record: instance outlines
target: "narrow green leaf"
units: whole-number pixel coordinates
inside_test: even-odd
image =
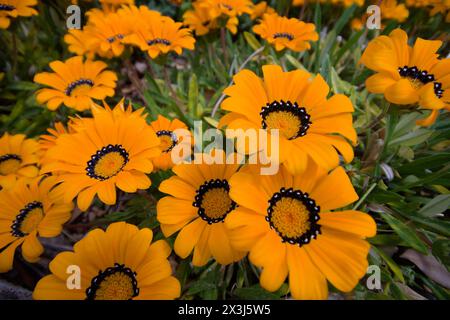
[[[432,254],[436,257],[445,265],[448,270],[450,270],[450,240],[446,239],[441,239],[435,241],[432,246]]]
[[[244,32],[244,36],[247,42],[252,49],[255,50],[259,49],[262,45],[260,43],[253,34],[246,31]]]
[[[427,254],[428,250],[427,247],[418,236],[414,230],[405,224],[405,223],[390,215],[389,214],[381,213],[381,215],[383,218],[400,237],[410,246],[418,251],[422,253]]]
[[[443,195],[439,195],[434,198],[431,200],[417,212],[423,216],[430,217],[438,215],[447,210],[450,206],[450,194],[445,194]]]
[[[394,261],[391,257],[386,254],[385,252],[378,248],[373,246],[373,250],[383,259],[392,271],[397,278],[399,280],[403,283],[405,283],[404,277],[402,272],[400,268]]]
[[[189,114],[195,117],[199,116],[198,111],[198,96],[199,92],[198,85],[197,77],[195,73],[194,72],[191,76],[189,83],[188,98],[188,110]]]

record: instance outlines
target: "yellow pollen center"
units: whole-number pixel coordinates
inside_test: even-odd
[[[36,230],[42,220],[44,216],[44,213],[42,209],[38,207],[33,209],[28,212],[26,216],[23,220],[20,225],[20,231],[24,234],[28,234]]]
[[[227,214],[228,210],[232,207],[232,201],[228,194],[226,190],[222,188],[214,188],[204,193],[202,201],[201,206],[205,211],[205,215],[209,218],[213,219],[217,219],[222,217]]]
[[[132,298],[134,294],[133,284],[129,276],[121,272],[117,272],[110,275],[101,281],[98,288],[95,293],[95,300],[128,300]]]
[[[287,139],[293,138],[293,137],[297,136],[299,129],[302,125],[301,120],[295,115],[290,112],[286,111],[275,111],[270,113],[269,113],[265,119],[265,121],[268,130],[273,129],[278,129],[281,136],[285,137]]]
[[[124,157],[118,152],[109,152],[101,157],[96,164],[94,168],[94,173],[98,176],[105,178],[111,177],[115,175],[121,171],[125,163]]]
[[[166,135],[162,135],[159,137],[160,141],[160,146],[163,151],[164,152],[168,151],[171,147],[173,143],[172,138],[170,136]]]
[[[14,173],[19,169],[21,165],[21,161],[17,159],[9,159],[1,162],[0,163],[0,174],[3,175],[7,175],[13,173]]]
[[[302,202],[296,199],[290,198],[283,198],[276,203],[273,209],[271,221],[275,229],[284,236],[290,238],[297,238],[309,231],[311,227],[311,223],[309,220],[310,212]]]
[[[409,80],[409,81],[416,91],[417,90],[418,90],[422,88],[423,87],[423,83],[418,79],[414,79],[407,77],[403,79],[405,79]]]

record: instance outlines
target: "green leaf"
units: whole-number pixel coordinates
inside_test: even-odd
[[[278,299],[281,297],[275,293],[271,293],[265,290],[258,285],[254,285],[254,286],[247,288],[238,288],[234,290],[234,294],[237,298],[245,300],[267,300]]]
[[[334,27],[334,30],[337,35],[339,35],[343,28],[348,22],[353,15],[353,14],[357,7],[354,3],[353,5],[347,8],[342,14],[336,23]]]
[[[405,283],[404,277],[402,272],[399,266],[393,261],[391,257],[386,254],[383,250],[379,249],[376,247],[372,246],[373,250],[383,259],[392,271],[397,278],[398,279],[403,283]]]
[[[439,195],[434,198],[427,203],[426,205],[421,208],[418,212],[420,215],[428,217],[436,216],[447,210],[450,206],[450,194],[445,194],[443,195]]]
[[[441,153],[419,158],[398,168],[398,170],[401,175],[421,173],[428,169],[433,171],[438,168],[448,163],[448,159],[450,159],[450,153],[446,152],[447,153]]]
[[[306,70],[302,63],[291,55],[287,53],[286,52],[285,57],[288,61],[290,63],[297,69],[302,70]]]
[[[354,46],[364,33],[364,28],[356,33],[354,33],[346,43],[339,49],[335,55],[334,54],[333,61],[334,65],[337,65],[340,60],[344,54]]]
[[[441,239],[435,241],[432,246],[432,254],[436,257],[445,265],[448,270],[450,270],[450,240],[446,239]]]
[[[440,234],[445,236],[450,237],[450,222],[439,219],[433,218],[428,218],[430,217],[425,218],[416,216],[410,216],[410,219],[414,221],[416,223],[431,229],[436,232]]]
[[[262,45],[260,43],[253,34],[246,31],[244,32],[244,36],[247,42],[252,49],[255,50],[259,49]]]
[[[410,132],[398,138],[392,139],[390,142],[389,146],[392,147],[400,145],[405,146],[414,146],[424,142],[430,138],[430,137],[433,133],[433,131],[427,129],[421,128],[420,129]]]
[[[204,291],[212,290],[216,289],[216,285],[206,280],[201,280],[194,282],[189,288],[187,292],[188,294],[192,295],[197,294]]]
[[[422,253],[427,254],[428,251],[427,247],[418,236],[414,230],[408,226],[403,222],[388,214],[380,213],[383,218],[400,237],[410,246],[418,251]]]
[[[195,73],[194,72],[191,76],[189,83],[188,98],[188,112],[194,117],[195,117],[199,116],[198,103],[198,97],[199,91],[197,77]]]
[[[383,234],[379,234],[367,240],[372,244],[375,245],[396,246],[399,245],[401,246],[405,246],[407,244],[397,235]]]

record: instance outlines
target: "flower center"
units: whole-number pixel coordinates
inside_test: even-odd
[[[7,175],[15,172],[20,168],[21,162],[22,161],[21,157],[15,154],[6,154],[0,157],[0,174],[3,175]]]
[[[220,5],[230,11],[234,10],[233,9],[233,7],[231,5],[223,3],[220,4]]]
[[[129,160],[129,155],[127,151],[120,145],[113,145],[109,144],[109,145],[96,152],[87,163],[86,171],[88,176],[95,179],[100,180],[106,180],[118,174],[123,168]]]
[[[287,139],[292,140],[305,135],[311,123],[310,120],[310,116],[303,107],[298,106],[296,101],[293,105],[290,101],[284,102],[282,99],[280,102],[276,101],[269,103],[264,107],[262,109],[260,113],[262,120],[262,128],[270,130],[273,129],[278,129],[281,135]]]
[[[162,44],[170,47],[171,43],[169,40],[161,38],[154,38],[156,39],[148,40],[147,43],[150,46],[158,44]]]
[[[198,208],[198,215],[209,224],[216,223],[224,220],[227,214],[236,208],[236,204],[229,196],[229,192],[230,188],[227,180],[215,179],[217,180],[211,180],[201,185],[197,192],[193,206]]]
[[[107,38],[106,40],[110,43],[113,43],[117,38],[117,40],[121,40],[125,37],[124,36],[123,34],[118,34]]]
[[[65,93],[67,96],[71,96],[74,92],[76,96],[77,95],[83,94],[86,89],[88,89],[94,86],[94,84],[92,80],[83,78],[68,84],[70,85],[66,88]]]
[[[42,220],[44,216],[43,205],[41,202],[35,201],[30,203],[29,203],[22,209],[21,209],[19,213],[16,217],[11,226],[11,234],[16,237],[23,237],[35,230],[36,230],[39,224]]]
[[[162,148],[163,152],[167,153],[171,151],[176,145],[178,141],[177,140],[177,136],[171,131],[163,130],[161,130],[157,132],[156,133],[159,138],[160,142],[160,147]]]
[[[290,244],[297,244],[301,246],[308,243],[320,233],[320,225],[316,224],[320,218],[318,214],[321,208],[316,205],[315,201],[309,198],[308,194],[298,190],[281,188],[279,192],[275,193],[269,201],[268,214],[266,219],[269,223],[271,228],[275,230],[282,239],[282,242],[287,242]]]
[[[275,39],[280,38],[285,38],[289,40],[290,41],[291,41],[295,38],[294,37],[291,33],[283,32],[278,32],[273,35],[274,40]]]
[[[0,11],[14,11],[12,10],[17,9],[12,5],[4,4],[0,4]]]
[[[139,295],[139,290],[136,278],[137,273],[132,271],[131,269],[122,264],[115,263],[114,267],[110,267],[103,271],[100,271],[98,275],[92,279],[90,287],[86,289],[87,300],[129,300]]]
[[[408,78],[415,89],[420,89],[424,85],[430,82],[434,82],[434,93],[438,98],[442,98],[444,90],[442,90],[442,83],[438,82],[435,82],[435,78],[433,74],[429,74],[426,70],[420,70],[415,66],[411,67],[405,66],[400,68],[399,66],[398,71],[401,77]]]

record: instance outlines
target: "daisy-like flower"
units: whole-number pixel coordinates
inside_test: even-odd
[[[2,0],[0,3],[0,29],[6,29],[9,27],[11,18],[16,18],[22,16],[28,17],[33,15],[37,15],[39,13],[32,7],[38,4],[38,0]]]
[[[304,172],[308,161],[313,161],[328,170],[336,167],[339,163],[339,152],[347,163],[353,159],[353,150],[351,145],[346,139],[353,143],[357,143],[357,136],[352,124],[352,117],[353,107],[349,98],[341,94],[337,94],[328,99],[329,87],[322,77],[318,75],[311,79],[312,75],[305,71],[299,70],[284,72],[281,67],[274,65],[264,65],[263,70],[263,80],[249,70],[244,70],[233,76],[234,84],[223,91],[229,97],[222,103],[221,108],[232,112],[223,116],[219,123],[220,128],[226,125],[230,129],[256,130],[265,129],[265,133],[273,134],[272,129],[278,129],[279,137],[279,158],[293,174]]]
[[[172,269],[167,258],[170,254],[171,250],[166,241],[160,240],[152,243],[153,233],[148,227],[140,230],[135,226],[121,221],[110,225],[105,231],[98,229],[91,231],[81,240],[75,244],[73,252],[68,251],[58,254],[50,263],[49,267],[52,274],[46,276],[39,281],[34,290],[33,299],[44,300],[152,300],[171,300],[179,297],[181,289],[179,281],[172,275]],[[67,271],[72,264],[79,267],[81,277],[80,288],[68,288],[67,284],[69,275]]]
[[[250,18],[253,20],[254,20],[264,15],[265,14],[272,14],[277,12],[274,9],[268,5],[266,1],[261,1],[261,2],[255,5],[254,5],[252,14],[251,14]]]
[[[88,45],[88,40],[91,36],[87,33],[85,29],[83,30],[73,29],[69,29],[67,34],[64,37],[64,41],[68,46],[68,51],[80,56],[86,55],[87,58],[92,60],[94,58],[95,54]]]
[[[409,12],[404,3],[401,4],[397,3],[397,0],[383,0],[380,5],[381,14],[383,19],[391,19],[396,20],[399,22],[404,22],[408,17],[409,16]]]
[[[126,5],[134,5],[135,0],[99,0],[99,1],[102,6],[103,11],[108,12],[113,12],[120,8],[121,6]]]
[[[249,0],[198,0],[199,7],[207,10],[212,20],[217,20],[218,27],[225,26],[231,33],[236,34],[237,28],[239,22],[238,17],[244,14],[249,14],[250,16],[253,12],[253,3]]]
[[[242,15],[246,13],[251,15],[253,11],[253,4],[251,0],[202,0],[198,2],[203,6],[209,8],[212,16],[218,17],[222,15],[233,17]]]
[[[367,257],[371,245],[363,239],[376,235],[376,224],[370,216],[362,212],[351,210],[336,212],[330,211],[345,206],[358,199],[349,178],[340,166],[328,174],[316,165],[309,167],[305,173],[293,176],[283,166],[275,176],[261,176],[259,172],[248,167],[233,176],[230,180],[230,196],[238,205],[234,212],[230,213],[225,223],[228,228],[232,245],[238,250],[249,251],[249,259],[255,265],[261,268],[260,285],[268,291],[276,291],[289,275],[290,292],[295,299],[326,299],[328,295],[327,280],[340,290],[346,292],[351,291],[366,272],[368,264]]]
[[[113,96],[117,80],[117,75],[113,72],[104,70],[107,66],[104,62],[87,60],[83,63],[83,57],[77,56],[68,59],[64,62],[60,61],[54,61],[50,63],[50,67],[55,73],[44,72],[36,74],[34,78],[34,82],[51,87],[38,90],[36,98],[39,103],[46,104],[50,110],[56,110],[61,104],[79,111],[88,110],[93,103],[92,99],[102,100],[108,96]]]
[[[380,36],[371,41],[368,45],[361,58],[361,62],[368,68],[377,72],[366,80],[366,86],[369,92],[384,94],[385,99],[392,103],[403,105],[420,103],[421,108],[432,110],[430,117],[419,122],[419,124],[428,125],[433,123],[440,110],[450,105],[450,80],[448,76],[450,72],[450,59],[439,60],[437,52],[443,42],[439,40],[426,40],[418,38],[412,48],[408,44],[408,36],[402,29],[396,29],[387,36]]]
[[[177,135],[175,131],[178,129],[185,129],[187,133],[188,127],[182,122],[177,119],[170,120],[160,115],[159,115],[156,121],[151,122],[151,126],[154,130],[160,141],[161,156],[153,159],[153,163],[155,170],[166,170],[171,168],[175,165],[172,160],[171,153],[174,147],[180,144],[187,144],[190,148],[191,142],[190,135]]]
[[[197,36],[201,36],[207,34],[211,30],[217,28],[218,24],[216,18],[211,16],[209,8],[202,6],[200,3],[196,2],[193,5],[193,10],[189,10],[184,13],[183,17],[184,25],[187,25],[190,29],[194,30]]]
[[[162,54],[166,54],[170,51],[174,51],[180,55],[183,49],[193,50],[195,41],[191,34],[191,30],[187,28],[182,28],[182,23],[176,22],[170,18],[162,15],[160,18],[154,18],[150,20],[141,20],[136,21],[134,32],[123,39],[124,43],[135,45],[139,47],[142,51],[146,51],[153,60],[155,58]]]
[[[253,31],[274,46],[277,51],[280,51],[286,48],[288,48],[294,51],[304,51],[310,49],[311,46],[309,41],[317,41],[319,37],[315,29],[315,25],[311,23],[306,23],[295,18],[282,17],[275,13],[271,14],[265,14],[260,24],[253,27]]]
[[[345,7],[349,7],[355,4],[359,7],[363,6],[364,4],[364,0],[339,0]],[[337,2],[339,1],[334,1]]]
[[[36,177],[40,171],[37,166],[39,161],[39,145],[34,139],[26,139],[26,136],[22,134],[12,135],[5,133],[0,139],[0,187],[4,189],[9,189],[15,184],[17,180],[24,179],[30,179]]]
[[[22,245],[22,256],[29,262],[36,262],[44,249],[37,237],[54,237],[60,234],[62,230],[62,225],[69,220],[73,206],[72,202],[65,202],[61,194],[53,188],[56,181],[54,177],[48,177],[40,181],[40,178],[36,178],[28,184],[23,180],[19,181],[9,190],[4,190],[0,191],[0,272],[6,272],[12,269],[14,253],[18,246]]]
[[[83,211],[87,210],[96,194],[102,202],[109,205],[116,204],[116,187],[126,192],[135,192],[139,189],[146,189],[150,187],[151,182],[146,174],[151,172],[153,168],[151,159],[160,155],[159,144],[159,139],[142,116],[142,111],[130,112],[112,112],[105,110],[93,111],[93,118],[84,118],[77,124],[76,132],[62,135],[56,140],[56,145],[48,150],[46,154],[45,164],[42,169],[43,172],[57,172],[61,183],[57,188],[62,190],[67,201],[71,201],[76,195],[78,207]],[[123,108],[119,104],[116,108]]]
[[[236,164],[181,164],[174,166],[172,170],[176,175],[164,181],[160,184],[159,190],[170,195],[159,200],[157,204],[157,217],[164,235],[168,237],[180,230],[175,241],[174,248],[176,254],[182,258],[187,258],[193,250],[193,258],[192,262],[194,266],[203,266],[208,262],[211,256],[221,264],[225,265],[239,260],[244,256],[244,252],[236,251],[230,244],[227,228],[223,222],[227,220],[228,214],[236,208],[236,204],[229,196],[230,187],[229,180],[240,166]],[[221,156],[226,157],[222,151]]]
[[[63,123],[59,122],[55,122],[54,128],[48,128],[47,130],[48,134],[45,134],[41,135],[39,139],[40,149],[45,152],[52,147],[56,145],[56,143],[57,139],[60,135],[65,134],[68,132],[66,128]]]
[[[450,0],[436,0],[430,5],[432,5],[432,9],[430,11],[430,16],[433,16],[440,13],[444,16],[445,20],[446,23],[450,23]]]
[[[351,20],[351,24],[350,25],[352,29],[358,31],[362,30],[365,26],[367,17],[364,17],[360,18],[355,18]]]
[[[85,28],[86,32],[92,37],[88,40],[89,48],[93,48],[101,57],[116,57],[121,55],[125,48],[124,44],[122,42],[123,38],[131,32],[131,26],[129,23],[130,19],[124,19],[123,16],[117,13],[106,13],[96,10],[98,11],[92,11],[89,15],[89,23]]]

